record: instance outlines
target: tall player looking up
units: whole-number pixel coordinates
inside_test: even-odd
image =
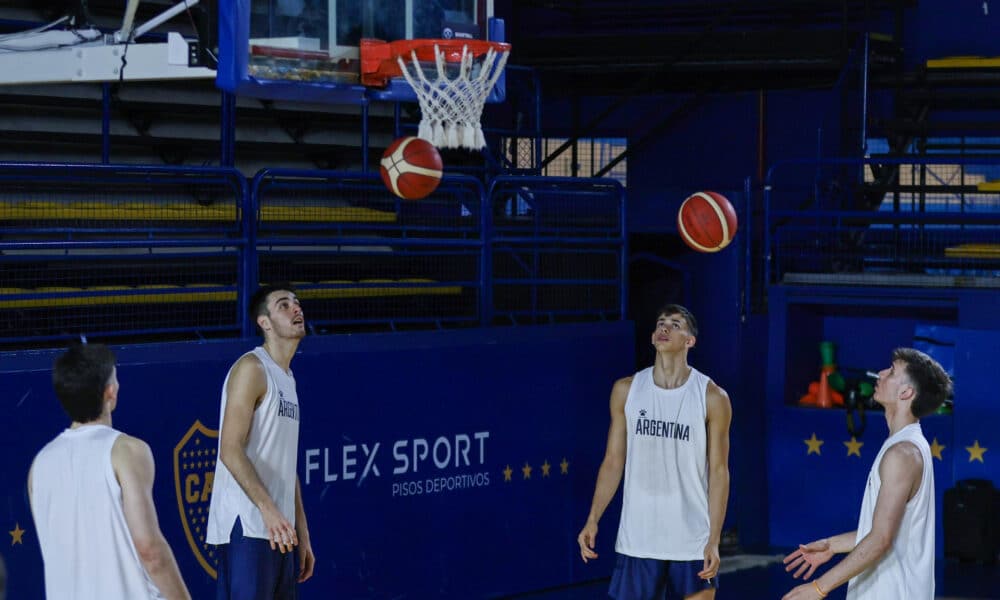
[[[218,545],[219,557],[217,598],[230,600],[292,599],[296,597],[296,581],[303,582],[313,575],[314,559],[297,473],[297,459],[300,416],[295,382],[289,365],[306,331],[304,316],[293,287],[283,284],[259,288],[250,301],[250,313],[265,340],[263,344],[240,357],[231,368],[223,385],[221,404],[219,449],[209,515],[206,542]],[[298,562],[297,576],[294,557],[296,547]]]
[[[819,566],[827,562],[837,553],[849,553],[843,560],[812,582],[797,586],[784,596],[784,600],[822,599],[833,589],[848,581],[847,600],[880,600],[894,598],[913,600],[932,600],[935,596],[935,508],[934,475],[931,450],[921,429],[920,419],[934,412],[952,392],[952,381],[939,363],[924,353],[912,348],[899,348],[893,352],[891,365],[879,373],[873,399],[884,408],[889,432],[869,472],[856,530],[804,544],[784,559],[787,571],[795,570],[792,577],[808,580]]]
[[[605,456],[600,467],[590,513],[577,539],[584,563],[599,556],[594,552],[599,520],[615,494],[624,474],[623,505],[616,544],[617,560],[608,594],[617,600],[658,600],[671,595],[687,599],[712,600],[718,587],[719,546],[729,491],[728,453],[731,406],[727,393],[701,372],[688,365],[687,356],[699,333],[695,318],[685,307],[669,304],[660,309],[651,341],[656,350],[655,365],[614,383],[610,403],[611,420]]]

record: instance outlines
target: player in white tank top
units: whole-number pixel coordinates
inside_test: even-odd
[[[893,354],[892,366],[880,372],[873,399],[884,407],[890,435],[880,450],[870,471],[862,503],[857,530],[803,545],[785,558],[786,571],[796,570],[792,577],[809,579],[817,567],[828,561],[834,554],[848,552],[848,556],[813,582],[800,585],[789,592],[783,600],[813,600],[824,597],[833,589],[849,581],[847,599],[852,600],[932,600],[934,596],[935,509],[933,464],[930,449],[920,427],[919,418],[934,412],[951,393],[951,380],[941,365],[925,354],[910,348],[899,348]]]
[[[263,345],[244,355],[233,364],[223,386],[218,457],[208,519],[206,541],[211,544],[222,545],[231,543],[230,534],[238,517],[245,537],[268,540],[272,549],[283,554],[296,550],[299,558],[299,582],[311,577],[315,560],[312,549],[297,473],[298,438],[300,418],[298,398],[290,364],[300,341],[305,335],[304,315],[294,291],[289,285],[261,287],[251,301],[251,311],[264,338]]]
[[[52,375],[56,394],[73,423],[38,453],[29,472],[28,491],[44,564],[45,593],[47,598],[63,600],[144,599],[190,599],[172,552],[159,529],[152,497],[154,464],[148,444],[111,428],[111,413],[116,407],[119,388],[113,352],[101,345],[73,346],[57,358]]]
[[[611,421],[605,457],[600,468],[590,513],[578,541],[584,563],[599,557],[594,550],[600,517],[614,496],[624,474],[623,504],[615,550],[623,556],[668,561],[703,561],[697,576],[707,583],[716,577],[720,563],[719,546],[729,490],[728,454],[731,404],[725,391],[687,363],[687,354],[696,342],[697,324],[688,310],[675,304],[662,308],[650,340],[657,351],[654,366],[616,382],[610,399]],[[704,589],[688,598],[713,599],[715,589]]]

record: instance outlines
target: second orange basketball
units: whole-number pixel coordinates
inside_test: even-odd
[[[684,200],[678,212],[677,222],[679,235],[688,246],[699,252],[711,253],[720,251],[730,243],[736,234],[738,224],[735,210],[727,198],[721,194],[711,191],[701,191],[693,194]]]
[[[429,142],[420,138],[411,136],[396,139],[385,151],[380,162],[380,174],[387,188],[400,198],[411,200],[421,199],[432,193],[439,185],[442,175],[443,164],[438,150]]]

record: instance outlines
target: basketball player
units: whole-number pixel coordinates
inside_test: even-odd
[[[75,345],[55,359],[53,374],[54,391],[72,424],[44,447],[35,458],[27,476],[29,497],[43,559],[46,598],[63,600],[134,599],[191,599],[173,555],[160,529],[153,500],[154,460],[147,443],[113,429],[111,416],[117,405],[119,388],[113,352],[104,345]]]
[[[659,600],[665,598],[712,600],[718,587],[719,545],[729,491],[728,453],[731,406],[727,393],[706,376],[687,364],[687,354],[696,342],[698,331],[696,319],[685,307],[671,304],[661,308],[651,340],[657,352],[653,366],[614,383],[610,403],[611,420],[605,457],[599,471],[590,514],[577,540],[584,563],[599,556],[594,552],[599,520],[616,492],[624,472],[623,505],[616,544],[617,560],[608,594],[617,600]]]
[[[894,350],[891,366],[880,372],[874,393],[874,400],[884,407],[890,435],[881,448],[870,471],[863,498],[857,530],[802,545],[784,559],[787,571],[796,570],[792,577],[808,580],[819,566],[827,562],[836,553],[850,553],[842,561],[811,583],[798,586],[784,596],[784,600],[817,600],[850,579],[847,598],[853,600],[886,600],[895,598],[911,600],[934,599],[935,505],[932,456],[918,419],[934,412],[951,393],[951,380],[941,365],[925,354],[909,347]]]
[[[231,368],[223,385],[221,404],[219,450],[209,514],[206,542],[218,545],[219,553],[217,599],[232,600],[296,599],[296,581],[303,582],[311,577],[315,560],[310,540],[297,472],[299,405],[290,363],[301,340],[306,334],[304,315],[293,288],[283,284],[259,288],[250,301],[250,313],[264,338],[264,344],[239,358]],[[299,569],[296,577],[293,555],[297,546]]]

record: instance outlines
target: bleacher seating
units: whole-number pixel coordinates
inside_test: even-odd
[[[478,180],[459,176],[447,177],[433,197],[418,202],[404,201],[389,193],[376,175],[313,171],[264,170],[249,182],[233,169],[5,164],[0,171],[7,184],[0,194],[0,308],[6,309],[0,324],[0,347],[49,346],[77,336],[133,341],[252,335],[243,300],[260,282],[291,281],[307,305],[310,327],[314,333],[489,325],[499,311],[501,324],[620,318],[623,280],[622,192],[618,184],[597,180],[561,181],[557,219],[546,209],[556,190],[548,183],[521,180],[517,195],[534,199],[511,212],[500,206],[511,191],[499,188],[490,204]],[[512,260],[514,248],[536,254],[533,261]],[[580,251],[597,237],[601,248]]]
[[[851,199],[849,186],[822,186],[814,183],[833,172],[861,172],[869,165],[892,160],[905,166],[974,173],[1000,169],[1000,162],[979,165],[985,160],[939,157],[916,158],[809,161],[777,168],[765,194],[768,213],[765,255],[771,283],[839,283],[850,285],[899,285],[900,277],[918,286],[957,285],[984,287],[1000,286],[1000,194],[982,183],[959,186],[931,177],[923,185],[904,179],[893,187],[878,190],[882,198],[875,211],[844,208],[861,204]],[[779,209],[773,207],[801,205],[794,197],[810,199],[808,209]],[[794,182],[803,180],[802,173],[811,171],[812,186],[806,188]],[[853,192],[870,196],[872,191],[862,184]]]

